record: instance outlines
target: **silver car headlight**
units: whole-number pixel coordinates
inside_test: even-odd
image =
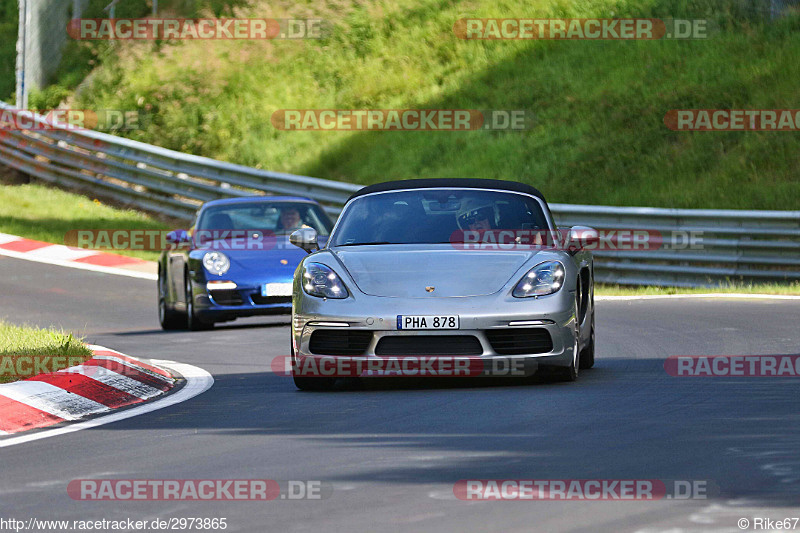
[[[207,271],[220,276],[226,273],[230,267],[230,260],[224,253],[217,251],[212,251],[206,253],[203,257],[202,262]]]
[[[528,271],[518,283],[514,289],[512,295],[519,298],[548,295],[556,292],[563,286],[565,277],[565,270],[562,264],[556,261],[548,261],[537,265]]]
[[[310,295],[315,297],[340,299],[347,298],[349,294],[343,283],[336,273],[329,267],[325,265],[317,263],[308,263],[304,265],[302,276],[302,285],[305,292]]]

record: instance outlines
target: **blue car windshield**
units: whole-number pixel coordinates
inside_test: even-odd
[[[240,202],[216,205],[204,209],[197,223],[197,230],[243,230],[279,234],[287,234],[301,228],[308,227],[315,229],[320,236],[328,236],[332,227],[332,222],[322,209],[316,204],[305,202]]]
[[[421,189],[371,194],[353,200],[343,213],[329,246],[368,244],[420,244],[451,243],[459,233],[469,230],[548,230],[547,219],[539,202],[530,196],[510,192],[486,191],[471,189]]]

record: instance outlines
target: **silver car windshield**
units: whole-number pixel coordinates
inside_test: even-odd
[[[538,201],[530,196],[508,192],[467,189],[421,189],[371,194],[353,200],[342,215],[329,246],[344,246],[390,244],[427,244],[452,243],[456,235],[468,230],[548,230],[547,219]]]

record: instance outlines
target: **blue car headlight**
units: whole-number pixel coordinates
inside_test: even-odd
[[[349,293],[341,280],[335,272],[329,267],[325,265],[317,263],[308,263],[304,265],[302,273],[302,285],[305,292],[314,297],[341,299],[349,297]]]
[[[230,267],[230,261],[224,253],[217,251],[206,252],[203,257],[202,262],[207,271],[220,276],[226,273]]]
[[[513,296],[519,298],[548,295],[556,292],[563,286],[565,277],[565,270],[562,264],[556,261],[548,261],[539,264],[530,269],[517,284],[512,293]]]

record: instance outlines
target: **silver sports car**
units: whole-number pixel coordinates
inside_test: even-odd
[[[322,357],[360,360],[356,375],[373,375],[371,361],[392,358],[466,358],[469,370],[477,360],[489,368],[498,368],[495,361],[513,359],[528,374],[547,368],[547,374],[572,382],[580,370],[594,365],[594,321],[593,260],[586,243],[595,241],[596,231],[582,226],[559,232],[542,193],[531,187],[517,182],[476,179],[423,179],[386,182],[362,188],[348,200],[324,248],[319,249],[314,229],[300,229],[291,236],[291,242],[309,252],[298,267],[294,275],[291,341],[294,380],[297,388],[318,390],[332,387],[338,374],[298,372],[300,361]]]

